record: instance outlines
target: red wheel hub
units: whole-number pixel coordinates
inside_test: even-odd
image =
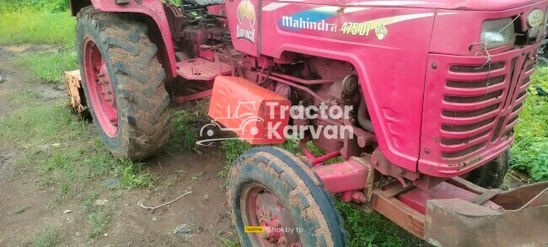
[[[86,38],[84,42],[84,47],[83,58],[85,74],[85,79],[90,99],[88,99],[92,104],[97,120],[106,134],[110,137],[113,137],[117,135],[118,125],[118,117],[115,97],[112,82],[104,59],[99,49],[95,43],[91,38]]]
[[[264,226],[265,232],[261,234],[254,234],[250,235],[253,243],[263,246],[277,246],[300,247],[301,243],[299,237],[300,230],[296,228],[294,223],[288,210],[282,205],[277,196],[261,185],[257,184],[253,184],[244,189],[241,206],[244,217],[244,226]]]

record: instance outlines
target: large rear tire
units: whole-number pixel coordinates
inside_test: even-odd
[[[282,149],[274,147],[258,147],[250,150],[236,160],[229,176],[228,195],[230,207],[232,211],[233,221],[243,246],[347,246],[347,234],[343,227],[343,220],[335,206],[332,196],[325,190],[320,180],[301,159]],[[243,228],[247,226],[263,226],[266,230],[263,234],[251,233],[246,233]]]
[[[77,16],[77,50],[80,61],[80,70],[84,91],[92,117],[102,140],[108,150],[117,158],[143,159],[152,155],[166,143],[169,135],[168,126],[170,114],[167,109],[169,102],[169,97],[164,87],[165,73],[157,58],[157,46],[152,43],[147,35],[147,25],[131,19],[126,14],[101,12],[90,6],[82,9]]]

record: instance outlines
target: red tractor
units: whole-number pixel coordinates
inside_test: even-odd
[[[250,144],[262,144],[241,155],[230,171],[228,197],[235,226],[243,246],[346,246],[348,238],[334,203],[333,195],[368,212],[375,210],[413,234],[437,246],[538,246],[548,244],[548,183],[540,183],[505,192],[497,190],[508,168],[508,150],[514,138],[513,134],[546,29],[548,0],[379,0],[226,0],[193,0],[176,5],[158,0],[71,0],[71,11],[77,18],[77,44],[83,93],[79,104],[89,109],[102,140],[115,157],[143,159],[152,155],[168,141],[169,104],[211,97],[209,112],[214,121],[199,133],[209,141],[218,141],[216,131],[231,131]],[[289,136],[298,139],[305,155],[301,157],[273,145],[283,143]],[[323,150],[325,155],[316,156],[307,148],[308,141]]]

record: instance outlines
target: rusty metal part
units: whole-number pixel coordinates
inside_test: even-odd
[[[505,210],[495,210],[461,199],[428,200],[424,230],[424,239],[432,244],[440,246],[546,246],[548,242],[548,199],[548,181],[518,188],[514,190],[498,194],[492,200],[502,206],[506,206]]]
[[[88,111],[88,107],[86,102],[85,97],[81,84],[81,78],[79,70],[72,71],[66,71],[64,72],[67,90],[68,94],[70,98],[71,105],[75,111],[81,115],[85,115],[89,113]]]
[[[320,96],[310,89],[304,86],[299,85],[296,83],[289,80],[285,79],[275,76],[267,74],[261,73],[259,75],[263,76],[266,78],[282,83],[286,84],[290,86],[301,90],[304,91],[315,98],[320,102],[325,102],[325,99],[324,99]]]
[[[492,201],[502,206],[507,210],[521,210],[528,207],[534,207],[544,205],[548,205],[548,182],[542,182],[529,185],[523,186],[517,189],[500,193],[494,197],[493,197]],[[548,213],[545,217],[548,218]],[[546,226],[548,227],[548,223]]]
[[[384,175],[390,176],[396,178],[405,187],[412,185],[407,181],[405,179],[412,181],[419,179],[419,174],[405,169],[401,167],[397,166],[386,159],[378,147],[373,153],[371,157],[371,163],[375,168],[378,171]]]
[[[469,246],[546,246],[548,241],[548,187],[548,182],[527,185],[511,191],[498,193],[483,206],[472,202],[477,198],[426,199],[425,215],[400,200],[401,196],[391,198],[388,191],[384,191],[378,188],[374,190],[371,202],[371,207],[417,237],[421,238],[436,246],[452,247]],[[444,184],[453,186],[458,189],[469,188],[468,193],[480,193],[480,197],[490,191],[472,186],[468,187],[467,182],[459,179],[450,179]],[[414,191],[402,192],[403,196]],[[499,207],[488,206],[497,203]]]
[[[323,84],[332,83],[334,82],[333,80],[325,79],[309,80],[303,79],[296,77],[284,74],[273,72],[271,72],[270,75],[278,77],[284,79],[293,81],[301,84],[310,85],[314,85]]]
[[[476,204],[481,205],[485,203],[491,199],[499,193],[500,193],[500,191],[499,189],[495,189],[493,190],[489,190],[485,192],[471,200],[471,202]]]
[[[174,42],[178,42],[180,40],[179,33],[181,32],[183,25],[184,15],[179,7],[175,6],[174,4],[168,3],[164,3],[163,5],[166,15],[167,21],[169,24],[170,31],[172,38]]]

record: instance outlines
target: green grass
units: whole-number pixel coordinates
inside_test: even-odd
[[[179,150],[183,148],[187,150],[192,150],[195,146],[195,144],[198,139],[200,124],[196,117],[196,115],[187,111],[182,110],[174,113],[172,120],[173,126],[173,131],[171,135],[171,139],[169,143],[168,149],[172,151]]]
[[[548,97],[539,95],[536,89],[530,87],[527,98],[524,104],[524,109],[520,115],[520,119],[515,129],[516,142],[511,149],[511,160],[512,168],[527,172],[533,180],[538,181],[548,180]],[[532,78],[532,85],[537,85],[548,91],[548,67],[538,67]]]
[[[15,212],[16,214],[20,214],[22,213],[27,209],[29,208],[25,206],[18,206],[17,208],[16,206]]]
[[[105,231],[104,230],[110,225],[111,210],[98,210],[93,212],[88,215],[88,220],[92,227],[88,235],[90,237],[96,237]]]
[[[0,118],[0,148],[15,148],[21,151],[15,159],[16,169],[34,171],[37,175],[38,186],[42,189],[55,192],[50,203],[54,204],[73,199],[81,200],[90,225],[89,237],[94,237],[103,232],[109,225],[110,216],[114,209],[107,206],[95,206],[94,202],[98,195],[96,192],[80,198],[91,191],[109,191],[108,189],[119,189],[148,188],[153,186],[154,180],[152,174],[146,172],[143,164],[126,160],[114,159],[97,137],[96,131],[91,124],[79,120],[65,104],[57,103],[46,103],[30,91],[25,91],[16,96],[11,102],[15,110],[6,116]],[[51,239],[56,240],[44,235],[33,240],[31,246],[51,246],[57,244],[47,245]],[[118,181],[118,186],[105,188],[102,182],[106,179]],[[23,213],[24,208],[16,208],[15,213]],[[44,244],[34,244],[39,242]]]
[[[64,79],[63,71],[70,71],[78,69],[78,60],[76,52],[72,51],[72,49],[62,49],[58,52],[41,52],[20,56],[18,63],[30,69],[34,76],[47,82],[53,82],[62,83]]]
[[[122,172],[121,173],[121,187],[126,189],[139,188],[149,188],[153,187],[154,183],[154,179],[151,173],[143,173],[143,164],[134,162],[129,160],[121,160],[119,165],[115,166],[118,168],[121,168]]]
[[[8,13],[15,12],[19,11],[23,9],[26,10],[39,11],[58,12],[65,11],[69,10],[69,0],[3,0],[0,3],[0,13]]]
[[[50,44],[57,44],[73,48],[75,40],[75,18],[70,16],[70,12],[59,12],[53,13],[49,11],[24,9],[13,12],[0,12],[0,45],[22,44],[23,43],[41,44],[45,43]],[[5,5],[0,4],[0,9],[7,8]]]
[[[112,202],[108,202],[107,204],[103,205],[96,205],[95,202],[99,197],[99,193],[95,192],[91,192],[82,198],[82,212],[88,215],[88,221],[91,227],[89,231],[88,236],[92,238],[98,236],[105,231],[108,227],[111,221],[111,216],[115,209]]]
[[[99,176],[110,176],[120,178],[120,184],[121,188],[150,187],[154,183],[151,175],[143,172],[142,164],[125,160],[113,159],[111,155],[102,145],[96,136],[95,128],[87,123],[79,120],[66,105],[58,103],[43,104],[40,98],[31,92],[24,92],[11,102],[17,109],[5,117],[0,118],[0,140],[11,140],[0,144],[14,146],[23,150],[21,154],[16,160],[17,166],[35,169],[40,176],[40,181],[44,188],[55,188],[61,198],[75,194],[87,188],[78,185],[80,181],[84,183]]]
[[[369,215],[364,214],[361,210],[344,202],[338,201],[337,203],[337,207],[345,220],[345,228],[349,234],[350,240],[350,246],[354,247],[371,246],[381,246],[385,247],[392,246],[428,246],[426,243],[410,234],[379,214],[374,212]]]
[[[221,143],[221,148],[225,153],[225,157],[227,162],[220,172],[219,171],[218,176],[224,179],[228,179],[228,174],[233,163],[238,157],[248,150],[252,148],[252,145],[244,141],[232,139],[233,140],[226,140]]]
[[[62,235],[59,233],[57,229],[50,228],[47,228],[40,230],[34,237],[22,243],[23,246],[34,247],[51,247],[58,246],[61,242],[62,244],[63,239]]]

